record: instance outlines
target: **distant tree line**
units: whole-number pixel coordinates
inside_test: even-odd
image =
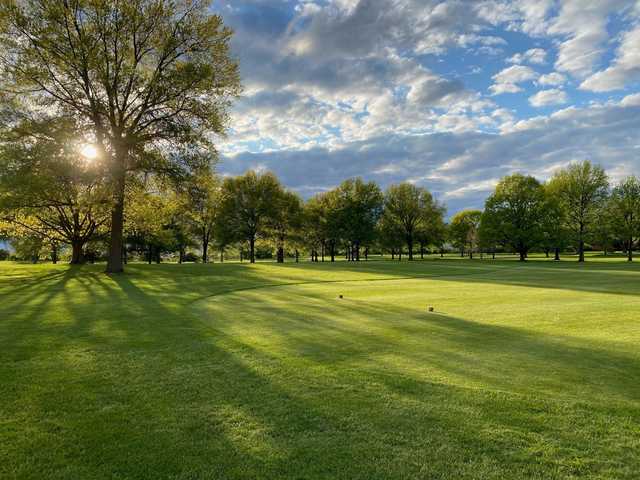
[[[446,224],[444,207],[424,188],[404,182],[383,190],[375,183],[355,178],[305,200],[283,186],[274,174],[250,171],[241,176],[220,178],[208,168],[178,177],[149,172],[131,178],[126,192],[121,256],[124,263],[133,258],[151,263],[173,256],[178,262],[197,261],[207,263],[215,259],[210,252],[216,249],[220,262],[230,253],[250,262],[267,258],[333,262],[340,256],[349,261],[367,260],[372,252],[385,253],[398,260],[434,253],[456,250],[463,256],[494,256],[498,252],[514,252],[524,261],[531,251],[542,251],[558,260],[562,251],[574,250],[583,262],[585,248],[595,246],[606,253],[616,248],[624,250],[631,261],[640,233],[640,181],[630,176],[611,187],[603,169],[586,162],[568,165],[544,184],[531,176],[516,174],[502,178],[486,201],[484,210],[457,211]],[[107,258],[111,198],[100,182],[100,174],[93,163],[80,160],[77,151],[66,147],[68,127],[62,125],[49,136],[27,142],[5,141],[0,147],[0,233],[10,241],[21,259],[49,258],[55,262],[65,253],[72,264]]]

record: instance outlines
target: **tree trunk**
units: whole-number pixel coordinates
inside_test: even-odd
[[[369,248],[367,247],[365,247],[364,253],[365,261],[368,261]]]
[[[253,238],[250,238],[250,263],[255,263],[255,238],[251,237]]]
[[[559,247],[555,247],[554,256],[554,261],[559,261],[560,259],[560,251]]]
[[[284,263],[284,250],[282,246],[279,246],[277,250],[277,263]]]
[[[208,262],[208,253],[209,239],[209,235],[205,233],[203,233],[202,240],[202,258],[203,264],[209,263]]]
[[[469,259],[472,260],[473,258],[473,251],[472,247],[469,251]]]
[[[549,249],[547,248],[545,248],[545,258],[549,258]]]
[[[51,245],[51,256],[52,262],[53,264],[57,264],[58,258],[58,247],[56,243],[54,241]]]
[[[220,250],[220,262],[223,263],[224,261],[224,250],[222,247]]]
[[[410,234],[407,238],[408,254],[408,260],[411,261],[413,260],[413,239],[411,235]]]
[[[326,242],[323,240],[321,243],[321,260],[324,264],[325,260],[325,248]]]
[[[299,263],[299,253],[298,249],[295,249],[295,262],[298,263]]]
[[[122,257],[123,238],[124,216],[125,178],[126,177],[125,164],[127,156],[127,152],[119,152],[116,159],[117,165],[114,175],[114,203],[111,214],[111,230],[109,250],[106,272],[111,274],[116,273],[121,273],[124,271]]]
[[[582,238],[581,238],[579,242],[579,257],[578,262],[584,262],[585,259],[584,254],[584,242]]]
[[[633,239],[631,238],[629,238],[628,243],[628,256],[627,260],[630,262],[633,261],[633,252],[632,254]]]
[[[395,260],[395,249],[392,248],[391,251],[392,260]]]
[[[519,261],[523,261],[522,262],[526,260],[526,252],[524,250],[520,250],[519,254],[520,256]]]
[[[492,248],[492,259],[496,260],[495,259],[495,248]]]
[[[330,247],[331,262],[335,262],[335,242],[331,240]]]
[[[420,255],[422,261],[424,258],[424,246],[425,244],[422,240],[420,243]]]
[[[74,239],[72,242],[72,255],[70,263],[75,265],[83,263],[84,259],[83,258],[83,242],[79,240]],[[120,258],[121,254],[121,250],[118,255]]]
[[[181,246],[179,249],[179,264],[182,264],[184,260],[184,250]]]
[[[148,246],[148,264],[150,265],[152,262],[152,255],[153,257],[152,250],[152,246],[150,243]]]

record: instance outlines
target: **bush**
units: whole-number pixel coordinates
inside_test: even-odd
[[[184,254],[183,258],[183,262],[194,262],[194,263],[199,261],[199,257],[194,253],[192,252],[188,252]]]
[[[10,253],[9,251],[4,249],[0,249],[0,261],[4,261],[9,259],[10,257]]]

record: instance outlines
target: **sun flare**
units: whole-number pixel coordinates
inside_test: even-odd
[[[98,151],[96,147],[94,145],[90,144],[84,144],[80,150],[81,155],[87,160],[91,160],[95,159],[98,155]]]

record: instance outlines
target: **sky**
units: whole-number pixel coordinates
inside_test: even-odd
[[[544,180],[571,162],[589,160],[605,167],[613,183],[631,174],[640,175],[640,0],[446,0],[219,0],[212,7],[235,32],[231,51],[239,61],[244,92],[232,109],[228,136],[217,144],[222,155],[218,170],[223,174],[240,174],[249,169],[274,171],[286,186],[306,197],[333,188],[346,178],[357,176],[376,181],[383,187],[406,180],[428,189],[453,212],[466,208],[480,208],[500,177],[518,172]]]

